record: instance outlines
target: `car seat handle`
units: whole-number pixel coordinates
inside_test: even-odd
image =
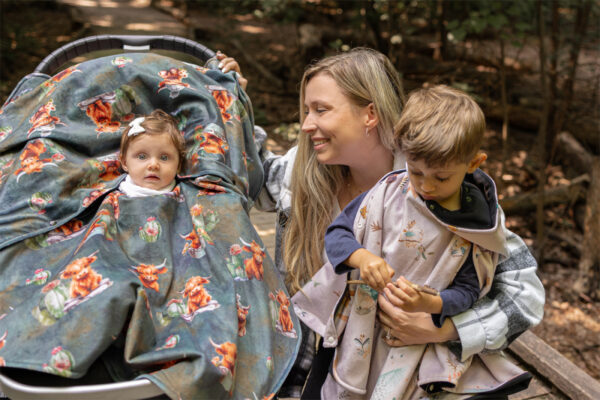
[[[114,50],[121,49],[129,51],[171,50],[191,55],[199,59],[204,62],[215,56],[214,52],[203,45],[192,40],[176,36],[168,35],[151,36],[141,35],[97,35],[76,40],[61,47],[56,50],[42,60],[39,65],[35,68],[34,72],[48,74],[57,70],[62,65],[75,57],[84,55],[91,52],[101,50]]]

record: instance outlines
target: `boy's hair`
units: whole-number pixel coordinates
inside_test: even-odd
[[[411,92],[400,119],[395,127],[395,135],[397,143],[409,159],[426,160],[428,164],[437,166],[446,164],[450,162],[469,162],[481,147],[485,128],[485,117],[477,103],[467,94],[459,90],[443,85],[439,85],[429,88],[423,88]]]
[[[171,116],[162,110],[157,109],[143,118],[145,119],[140,125],[146,130],[134,136],[127,136],[132,127],[128,126],[124,131],[121,138],[120,147],[120,155],[122,159],[126,156],[129,145],[136,138],[141,135],[159,135],[164,133],[168,133],[174,145],[178,152],[179,157],[178,172],[180,172],[185,160],[185,141],[177,126],[176,120]]]

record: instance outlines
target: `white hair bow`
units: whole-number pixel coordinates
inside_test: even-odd
[[[129,124],[130,129],[128,133],[128,136],[135,136],[141,133],[145,132],[145,130],[141,125],[141,123],[143,123],[145,119],[144,117],[139,117],[135,119]]]

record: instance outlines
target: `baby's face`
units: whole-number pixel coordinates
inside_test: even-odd
[[[469,169],[468,163],[454,162],[450,162],[443,166],[430,167],[425,160],[411,160],[407,161],[408,172],[410,181],[413,188],[423,199],[435,201],[443,207],[450,210],[455,210],[460,208],[460,188],[465,176]]]
[[[179,162],[179,154],[169,134],[165,133],[158,135],[151,135],[142,133],[137,137],[135,137],[129,145],[126,155],[121,159],[123,168],[130,176],[132,180],[136,185],[147,188],[157,190],[163,190],[171,185],[177,173]]]

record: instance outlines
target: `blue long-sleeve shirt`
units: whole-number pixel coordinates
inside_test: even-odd
[[[353,252],[363,247],[356,239],[353,232],[354,220],[366,193],[363,193],[349,203],[328,228],[325,237],[325,248],[329,260],[338,274],[348,273],[352,268],[343,263]],[[462,266],[457,273],[452,283],[439,293],[442,299],[442,310],[440,314],[432,314],[432,318],[435,325],[440,328],[446,318],[460,313],[470,308],[478,298],[480,293],[479,282],[473,261],[471,250]],[[489,216],[489,208],[482,192],[477,186],[467,182],[463,182],[461,201],[461,208],[456,211],[449,211],[432,201],[426,201],[427,205],[440,220],[455,226],[466,226],[472,228],[487,228],[491,226],[491,220]]]

